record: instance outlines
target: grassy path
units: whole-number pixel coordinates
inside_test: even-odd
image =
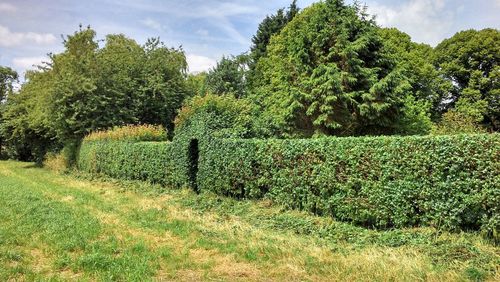
[[[188,191],[164,191],[159,187],[141,183],[86,180],[81,177],[61,175],[20,162],[0,162],[0,280],[154,280],[197,281],[201,280],[246,281],[416,281],[499,280],[500,249],[475,234],[452,234],[440,232],[430,228],[386,231],[368,230],[297,212],[286,212],[265,202],[241,202],[209,195],[198,196]]]

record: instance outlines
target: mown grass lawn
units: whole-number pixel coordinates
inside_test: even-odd
[[[170,190],[140,182],[119,182],[108,180],[93,180],[81,175],[62,175],[24,163],[16,162],[0,162],[0,280],[173,280],[328,281],[407,281],[424,280],[437,281],[484,280],[499,281],[500,248],[473,233],[452,234],[428,228],[382,231],[369,230],[298,212],[283,211],[267,202],[236,201],[207,194],[198,196],[187,190]]]

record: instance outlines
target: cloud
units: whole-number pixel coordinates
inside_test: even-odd
[[[0,3],[0,12],[15,12],[17,9],[18,8],[13,5],[8,3]]]
[[[18,58],[14,58],[12,61],[13,65],[15,68],[24,70],[29,69],[34,69],[34,66],[39,65],[41,65],[43,61],[45,61],[48,59],[45,57],[20,57]]]
[[[163,25],[159,22],[150,18],[147,18],[147,19],[140,21],[143,25],[147,27],[160,32],[164,30],[165,29]]]
[[[455,5],[446,5],[448,0],[408,0],[396,6],[388,6],[376,3],[371,4],[368,8],[369,13],[377,16],[377,22],[384,27],[395,27],[411,35],[413,40],[430,44],[435,46],[449,33],[453,26],[456,13],[460,7]]]
[[[189,67],[189,71],[192,73],[196,73],[204,71],[207,71],[216,65],[217,61],[208,57],[192,54],[188,54],[186,57]]]
[[[175,18],[179,22],[189,22],[195,20],[205,20],[207,26],[212,26],[225,33],[228,38],[241,45],[249,45],[250,40],[241,34],[238,28],[232,23],[231,18],[236,18],[241,19],[241,17],[248,16],[252,18],[263,13],[259,6],[251,3],[238,3],[215,0],[195,1],[180,1],[174,5],[155,5],[150,2],[144,1],[120,0],[122,1],[110,0],[113,5],[125,7],[128,9],[133,9],[139,13],[158,13],[163,14],[166,18],[171,20]],[[149,27],[156,29],[161,26],[157,21],[150,20],[142,24],[149,24]]]
[[[47,33],[42,33],[28,32],[24,33],[18,32],[11,32],[10,29],[4,26],[0,25],[0,46],[7,47],[17,46],[28,43],[34,43],[40,45],[49,45],[55,43],[57,39],[53,34]]]

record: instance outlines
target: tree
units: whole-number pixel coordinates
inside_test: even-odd
[[[417,102],[428,105],[433,120],[437,120],[442,115],[443,107],[443,102],[452,88],[452,83],[444,78],[434,66],[431,59],[433,55],[433,49],[430,45],[416,43],[411,41],[411,37],[405,33],[400,31],[395,28],[382,28],[379,32],[381,36],[388,54],[392,55],[392,59],[398,62],[397,67],[401,69],[407,77],[412,88],[411,91],[413,96]]]
[[[254,81],[260,79],[261,74],[256,71],[256,65],[259,60],[267,55],[267,47],[272,37],[280,32],[286,25],[289,22],[298,14],[300,10],[297,5],[295,0],[293,1],[286,11],[284,8],[278,10],[275,14],[266,16],[266,17],[259,25],[256,34],[252,38],[252,45],[250,50],[249,69],[248,80],[249,78],[249,83],[253,85]]]
[[[142,74],[143,84],[140,88],[142,97],[140,98],[141,104],[138,117],[140,123],[155,124],[160,124],[165,126],[169,132],[173,132],[173,121],[185,98],[190,95],[186,85],[187,71],[188,67],[184,51],[181,49],[169,48],[157,38],[153,38],[148,40],[144,47],[145,54],[146,58]]]
[[[462,31],[456,34],[452,38],[442,41],[435,49],[435,65],[441,71],[443,75],[453,83],[453,87],[449,94],[447,106],[447,109],[455,108],[455,110],[470,117],[478,122],[482,122],[495,130],[500,130],[500,63],[500,31],[493,29],[484,29],[479,31],[473,30]]]
[[[286,11],[284,8],[278,10],[275,14],[267,16],[259,25],[256,33],[252,39],[252,43],[250,55],[253,62],[256,63],[259,59],[267,54],[267,46],[269,43],[272,36],[278,34],[285,26],[289,22],[298,14],[300,10],[296,4],[296,0],[294,0]],[[251,69],[253,69],[254,64],[251,64]]]
[[[199,72],[201,73],[193,74],[188,74],[186,82],[188,90],[189,94],[190,93],[189,97],[198,96],[203,96],[207,94],[206,83],[207,72]]]
[[[13,84],[18,80],[18,75],[15,71],[8,67],[0,66],[0,158],[2,155],[2,147],[4,140],[3,141],[2,126],[3,120],[4,102],[7,97],[13,92]]]
[[[263,77],[253,99],[262,106],[263,115],[274,128],[279,136],[346,135],[379,134],[388,134],[394,132],[405,98],[411,91],[411,85],[401,69],[397,68],[397,62],[387,52],[374,21],[358,5],[348,6],[339,0],[330,0],[314,4],[300,13],[277,35],[271,41],[267,49],[268,55],[261,59],[256,68],[263,73]]]
[[[0,66],[0,103],[1,103],[6,99],[8,95],[12,93],[13,89],[13,85],[18,79],[18,75],[15,71],[8,67],[6,67]]]
[[[218,62],[216,66],[209,71],[205,79],[206,85],[206,89],[210,92],[217,95],[230,94],[234,95],[236,98],[240,98],[245,95],[246,85],[246,75],[248,59],[248,56],[244,55],[233,57],[224,57]]]
[[[181,49],[168,48],[158,39],[151,39],[143,46],[122,35],[107,35],[103,48],[100,48],[93,29],[80,27],[80,30],[64,39],[64,49],[62,53],[49,55],[48,62],[36,71],[28,73],[26,81],[17,95],[10,95],[5,107],[5,120],[2,124],[4,135],[10,147],[20,159],[41,161],[47,150],[58,150],[64,145],[69,153],[74,153],[76,147],[83,136],[94,131],[127,124],[144,124],[165,125],[172,132],[174,119],[185,98],[190,95],[186,85],[187,65],[184,53]],[[75,156],[70,154],[67,158],[70,163]]]
[[[2,125],[2,134],[9,149],[11,156],[24,161],[36,161],[41,164],[46,151],[60,148],[61,144],[56,140],[56,133],[51,118],[52,114],[52,95],[54,86],[53,71],[46,70],[42,71],[29,71],[26,75],[26,81],[22,86],[18,93],[9,96],[5,105],[4,118]]]
[[[52,108],[54,125],[59,139],[66,143],[76,142],[82,138],[86,134],[93,130],[104,128],[111,125],[109,120],[113,118],[114,109],[112,111],[114,102],[111,97],[101,96],[98,90],[100,75],[100,67],[97,61],[97,56],[98,44],[95,38],[95,31],[89,28],[76,32],[72,35],[67,36],[64,42],[65,52],[52,56],[54,76],[54,87]]]
[[[143,98],[139,90],[143,82],[143,70],[145,63],[145,53],[142,47],[133,40],[128,38],[123,35],[107,35],[104,47],[96,51],[96,62],[98,66],[97,72],[98,78],[95,94],[101,102],[97,104],[95,110],[99,112],[102,123],[93,125],[91,130],[131,124],[137,124],[139,121],[138,115],[140,110],[138,104]]]
[[[142,47],[134,41],[122,35],[107,35],[105,46],[99,50],[94,30],[87,28],[67,37],[64,43],[66,49],[63,53],[53,56],[53,69],[55,73],[54,104],[54,122],[58,137],[71,143],[76,142],[89,132],[127,124],[162,124],[172,131],[174,118],[184,99],[188,95],[185,83],[187,70],[186,58],[183,51],[167,47],[158,39],[151,39]]]

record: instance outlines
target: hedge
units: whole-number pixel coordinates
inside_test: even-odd
[[[361,137],[290,140],[225,139],[219,128],[212,127],[201,119],[192,119],[189,124],[176,134],[172,143],[160,142],[83,141],[78,158],[78,168],[88,172],[108,175],[115,178],[144,180],[174,188],[190,187],[198,191],[210,191],[224,196],[253,199],[267,198],[287,208],[304,210],[365,226],[381,228],[416,226],[434,226],[452,230],[481,229],[498,239],[500,220],[500,134],[410,137]]]
[[[78,168],[83,171],[95,174],[103,174],[111,177],[130,180],[142,180],[165,185],[169,183],[169,179],[173,177],[175,168],[172,164],[171,150],[171,146],[169,142],[139,142],[135,143],[131,142],[98,140],[99,141],[84,141],[81,145],[77,162]]]
[[[395,227],[429,225],[453,229],[482,229],[497,236],[500,224],[500,134],[466,135],[450,136],[333,138],[298,140],[239,140],[223,139],[215,140],[201,152],[203,162],[199,163],[198,186],[201,190],[213,191],[218,194],[241,198],[268,198],[289,208],[305,210],[321,215],[331,216],[336,219],[372,227]]]

